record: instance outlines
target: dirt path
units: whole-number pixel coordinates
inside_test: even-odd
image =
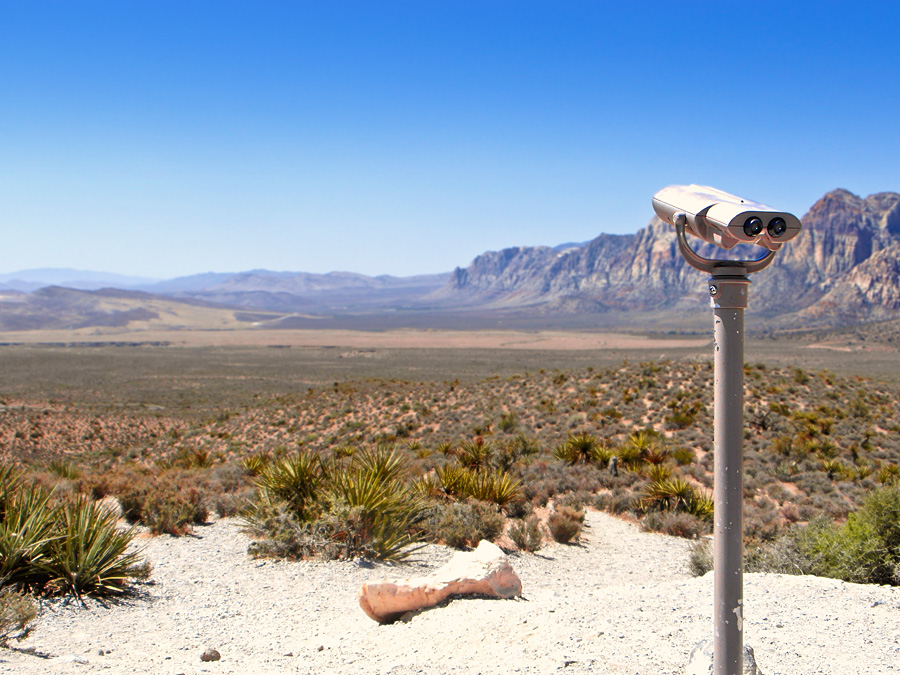
[[[386,627],[376,624],[359,609],[354,594],[364,579],[416,575],[443,563],[453,552],[429,545],[418,564],[395,567],[354,563],[254,561],[245,554],[248,541],[236,521],[225,519],[197,530],[195,537],[146,539],[144,553],[154,566],[153,583],[143,587],[144,597],[107,607],[92,602],[89,608],[46,606],[27,645],[50,658],[6,650],[0,651],[0,672],[29,674],[68,673],[336,673],[409,675],[415,673],[584,673],[658,675],[682,673],[692,647],[711,635],[712,575],[694,579],[687,573],[688,541],[640,531],[636,526],[601,513],[589,513],[587,534],[580,546],[548,545],[537,554],[510,557],[522,580],[525,598],[518,600],[459,599]],[[773,575],[746,575],[746,642],[755,648],[759,665],[765,675],[882,675],[900,670],[900,589],[849,584],[827,579]],[[221,652],[221,661],[205,663],[199,657],[208,646]]]

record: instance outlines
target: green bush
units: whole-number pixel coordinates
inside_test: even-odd
[[[811,573],[855,582],[900,585],[900,487],[893,486],[876,489],[866,500],[859,510],[850,514],[845,525],[839,528],[827,523],[803,530],[798,540],[801,549],[811,561]]]
[[[881,487],[871,493],[859,510],[850,514],[846,523],[841,527],[823,518],[814,519],[804,526],[796,525],[772,543],[747,551],[746,562],[749,571],[760,571],[814,575],[841,579],[849,582],[900,585],[900,486]]]

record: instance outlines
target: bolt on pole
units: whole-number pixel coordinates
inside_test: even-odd
[[[743,365],[744,311],[747,307],[749,282],[743,267],[720,267],[709,281],[709,289],[714,312],[714,380],[715,384],[714,427],[714,642],[713,675],[740,675],[743,671],[743,594],[742,561]]]

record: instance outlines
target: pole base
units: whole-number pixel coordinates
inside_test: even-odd
[[[685,675],[709,675],[713,673],[714,644],[713,640],[702,640],[690,653],[688,666],[685,671]],[[763,675],[757,666],[753,649],[745,644],[743,648],[744,654],[742,675]]]

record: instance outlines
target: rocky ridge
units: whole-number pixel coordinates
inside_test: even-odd
[[[432,296],[448,305],[530,308],[545,312],[562,311],[609,311],[635,309],[682,309],[706,303],[704,276],[687,265],[678,251],[672,228],[655,218],[635,235],[601,235],[582,247],[559,251],[546,247],[512,248],[480,255],[466,268],[457,268],[446,286]],[[823,196],[803,218],[803,234],[783,250],[764,274],[753,280],[754,311],[772,318],[800,313],[808,322],[829,325],[895,317],[900,298],[900,193],[878,193],[864,199],[840,188]],[[706,257],[722,257],[723,251],[699,242],[695,249]],[[728,257],[759,257],[753,249],[736,247]]]

